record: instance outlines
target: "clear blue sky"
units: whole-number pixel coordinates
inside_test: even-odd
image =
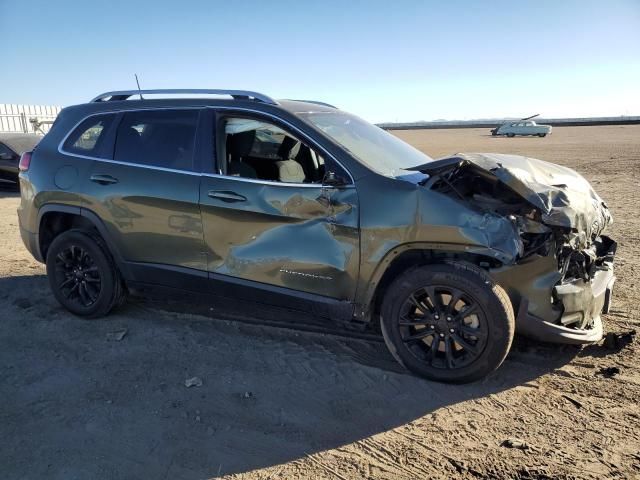
[[[519,116],[540,113],[548,117],[615,115],[640,115],[640,0],[580,1],[563,0],[415,1],[392,0],[380,1],[278,1],[133,0],[129,1],[0,0],[0,103],[45,104],[67,105],[84,102],[103,91],[134,88],[134,71],[139,74],[143,88],[241,88],[261,91],[277,98],[305,98],[328,101],[374,122]]]

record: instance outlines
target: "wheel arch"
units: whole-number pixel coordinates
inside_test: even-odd
[[[62,233],[74,228],[81,228],[87,230],[100,237],[112,256],[120,272],[125,278],[129,278],[125,263],[115,245],[111,240],[107,228],[99,217],[91,210],[81,207],[57,204],[46,204],[39,209],[37,222],[38,230],[37,254],[40,261],[46,261],[47,250],[55,238]]]
[[[449,260],[453,260],[470,264],[483,269],[496,267],[503,264],[496,259],[496,252],[491,249],[468,245],[448,245],[428,243],[413,243],[400,245],[391,249],[378,264],[370,279],[365,282],[356,306],[356,317],[360,321],[369,322],[379,311],[384,292],[394,279],[408,270],[418,266],[439,263]]]

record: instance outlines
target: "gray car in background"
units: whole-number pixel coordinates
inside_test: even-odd
[[[517,135],[524,136],[535,136],[544,137],[547,135],[552,133],[552,126],[538,124],[532,119],[538,116],[538,114],[515,121],[511,120],[504,123],[500,126],[491,130],[491,134],[494,136],[502,136],[513,137]]]

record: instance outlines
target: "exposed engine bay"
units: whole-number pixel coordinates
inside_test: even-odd
[[[460,200],[481,214],[493,214],[509,219],[520,237],[521,245],[518,263],[535,255],[555,259],[559,276],[553,295],[559,311],[567,311],[567,305],[561,305],[562,293],[568,289],[575,297],[578,288],[587,289],[599,270],[611,271],[617,243],[601,234],[612,221],[608,207],[584,178],[571,169],[535,159],[512,155],[494,154],[460,154],[413,168],[430,176],[421,183],[432,190]],[[559,323],[587,329],[598,312],[587,315],[563,315]],[[564,303],[578,302],[571,300]]]

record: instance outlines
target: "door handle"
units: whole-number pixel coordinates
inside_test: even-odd
[[[227,202],[239,202],[248,200],[244,196],[231,191],[223,191],[211,190],[207,193],[210,198],[217,199]]]
[[[90,176],[90,180],[93,182],[103,185],[113,184],[118,183],[118,179],[110,175],[100,174],[94,174]]]

